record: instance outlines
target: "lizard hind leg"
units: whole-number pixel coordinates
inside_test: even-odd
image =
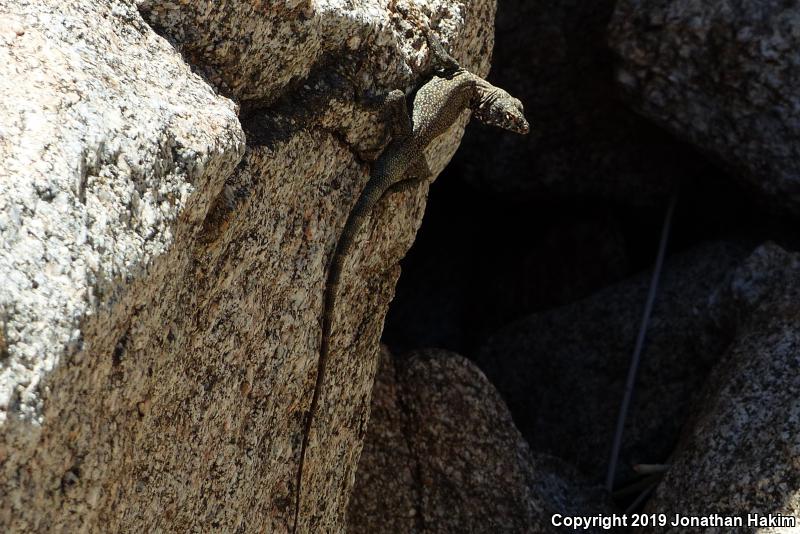
[[[394,184],[387,189],[386,194],[387,196],[392,195],[397,193],[401,193],[412,189],[422,182],[424,180],[417,178],[408,178],[410,179],[405,179]]]
[[[385,194],[387,196],[391,194],[399,193],[413,189],[423,182],[432,174],[424,157],[421,157],[409,168],[406,175],[407,177],[389,186]]]

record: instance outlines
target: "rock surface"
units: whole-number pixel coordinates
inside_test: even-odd
[[[436,28],[451,53],[475,73],[487,73],[494,39],[493,26],[495,3],[484,0],[477,2],[434,0],[401,0],[390,2],[371,0],[344,3],[339,0],[282,0],[266,2],[231,0],[221,7],[211,0],[188,2],[181,0],[135,0],[145,18],[176,43],[189,62],[201,69],[208,79],[227,94],[248,106],[264,106],[314,80],[315,71],[325,71],[329,75],[339,63],[348,63],[358,70],[348,76],[349,82],[372,89],[389,87],[396,88],[400,80],[406,85],[418,76],[427,63],[427,46],[424,36],[425,28]]]
[[[300,432],[311,395],[318,354],[318,320],[326,260],[350,206],[368,176],[364,158],[380,150],[386,136],[376,113],[353,103],[360,95],[414,85],[425,72],[424,26],[434,23],[465,66],[482,75],[488,68],[494,2],[398,2],[392,11],[378,5],[286,2],[247,10],[245,3],[140,3],[150,22],[173,39],[196,68],[251,110],[240,119],[249,127],[247,152],[233,103],[216,95],[142,19],[132,0],[14,2],[0,6],[0,84],[3,90],[0,145],[0,279],[12,281],[0,287],[0,354],[5,418],[0,435],[0,530],[9,531],[264,530],[284,533],[292,522]],[[412,241],[424,207],[425,190],[395,196],[376,212],[346,270],[325,387],[307,458],[300,531],[340,531],[363,435],[383,318],[398,272],[397,263]],[[431,169],[438,174],[454,153],[466,116],[428,152]],[[337,31],[316,35],[318,29],[276,34],[270,29],[305,24],[309,19]],[[301,54],[310,39],[319,43],[320,53]],[[384,68],[381,53],[392,58],[396,68]],[[276,38],[287,48],[271,55]]]
[[[603,290],[582,301],[523,319],[496,333],[481,349],[476,360],[507,402],[517,425],[534,450],[556,455],[576,465],[593,481],[604,481],[618,411],[650,279],[650,272]],[[637,384],[635,401],[629,416],[620,462],[620,477],[622,481],[631,475],[630,466],[635,463],[660,463],[668,456],[688,415],[693,392],[704,383],[705,374],[727,345],[728,333],[719,324],[715,296],[732,269],[749,252],[747,247],[731,243],[711,243],[671,258],[666,262],[647,337]]]
[[[610,25],[610,44],[620,58],[618,81],[638,110],[675,134],[711,154],[769,199],[772,204],[797,213],[800,208],[800,57],[796,52],[800,45],[800,4],[781,0],[709,2],[698,0],[619,0]]]
[[[800,254],[788,252],[770,243],[759,247],[737,270],[724,296],[737,331],[734,340],[711,374],[704,392],[694,410],[696,414],[673,455],[669,471],[648,505],[647,513],[671,513],[680,510],[683,515],[706,515],[710,513],[747,519],[748,514],[800,517],[800,403],[796,394],[800,389],[800,320]],[[784,532],[795,531],[769,528],[717,528],[705,532]],[[682,527],[652,532],[686,532]]]
[[[572,471],[556,459],[532,453],[513,424],[507,409],[494,388],[480,371],[466,359],[450,352],[430,350],[417,352],[395,364],[387,350],[383,352],[373,397],[372,412],[348,513],[348,532],[390,532],[399,533],[422,532],[452,533],[461,532],[561,532],[550,523],[552,514],[591,516],[603,510],[597,503],[601,494],[580,482]]]
[[[172,226],[180,214],[199,223],[244,151],[244,137],[231,102],[215,95],[138,16],[134,8],[121,4],[89,5],[22,2],[17,10],[0,12],[2,115],[0,202],[0,306],[8,355],[0,371],[0,424],[10,410],[33,422],[39,420],[40,405],[35,392],[41,375],[55,368],[67,343],[80,345],[79,320],[89,312],[111,302],[129,278],[137,276],[152,258],[164,252],[174,240]],[[93,18],[106,21],[95,26]]]

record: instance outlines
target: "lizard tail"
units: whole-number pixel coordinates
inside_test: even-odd
[[[338,241],[328,270],[324,293],[322,321],[322,337],[315,383],[311,402],[305,421],[296,482],[295,511],[293,532],[297,533],[302,492],[301,488],[304,463],[312,426],[316,412],[324,380],[330,344],[331,332],[337,294],[345,261],[355,241],[356,235],[376,204],[380,201],[388,186],[384,181],[371,178],[360,195],[348,217]]]

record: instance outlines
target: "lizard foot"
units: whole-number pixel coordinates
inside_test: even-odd
[[[459,64],[446,50],[439,39],[431,30],[426,31],[426,38],[430,52],[430,57],[431,65],[433,69],[445,72],[451,72],[461,68]]]

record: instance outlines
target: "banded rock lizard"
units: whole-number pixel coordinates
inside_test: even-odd
[[[297,532],[302,493],[301,489],[304,463],[312,426],[322,390],[329,351],[334,311],[344,263],[354,244],[357,233],[378,203],[387,195],[414,187],[432,175],[423,152],[431,142],[450,128],[465,110],[472,109],[472,116],[486,124],[497,126],[519,134],[527,134],[529,130],[521,102],[503,90],[464,69],[450,56],[433,36],[428,37],[435,74],[416,91],[410,116],[407,109],[405,95],[400,89],[390,92],[385,102],[392,130],[392,140],[374,164],[367,183],[350,212],[334,251],[328,271],[325,288],[322,321],[322,339],[313,394],[305,422],[296,482],[295,514],[293,531]]]

